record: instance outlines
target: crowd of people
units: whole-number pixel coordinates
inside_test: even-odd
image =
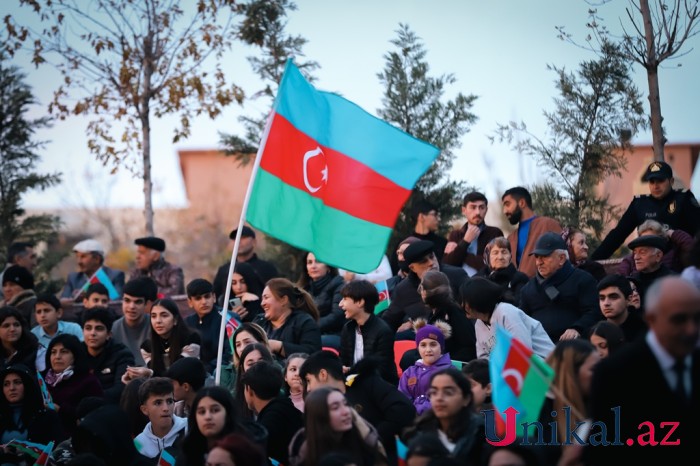
[[[38,259],[31,243],[15,243],[8,248],[8,264],[2,274],[3,305],[0,309],[0,464],[33,464],[25,446],[54,444],[50,464],[289,465],[412,465],[580,465],[685,463],[699,429],[700,397],[700,207],[691,193],[672,190],[673,178],[669,165],[654,161],[643,175],[651,194],[636,197],[619,222],[590,256],[585,232],[536,213],[529,192],[520,186],[507,190],[501,198],[503,214],[515,228],[509,235],[484,223],[489,203],[483,194],[471,191],[463,200],[464,225],[442,237],[437,207],[425,202],[416,204],[414,232],[397,244],[395,274],[384,256],[376,272],[360,275],[323,264],[308,250],[303,275],[294,282],[256,254],[256,231],[245,225],[231,282],[227,284],[230,262],[219,267],[212,281],[200,276],[186,282],[182,268],[165,260],[166,242],[154,236],[135,239],[136,264],[128,273],[105,266],[105,249],[94,239],[83,240],[73,247],[77,267],[59,294],[35,294],[33,272]],[[500,327],[555,370],[539,418],[538,443],[522,436],[506,445],[494,438],[492,377],[506,377],[488,366]],[[602,265],[636,228],[637,236],[626,245],[632,253],[611,270]],[[224,309],[234,313],[233,330],[221,347]],[[377,283],[386,282],[390,305],[381,311]],[[186,295],[187,313],[171,298]]]

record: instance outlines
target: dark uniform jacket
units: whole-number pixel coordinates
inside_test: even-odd
[[[591,256],[591,260],[600,260],[609,258],[625,240],[633,230],[646,220],[651,219],[655,220],[662,224],[667,224],[672,229],[680,229],[693,236],[700,230],[700,206],[691,191],[673,190],[664,199],[657,199],[649,195],[641,195],[635,196],[628,208],[619,221],[616,227],[610,231],[604,240]]]

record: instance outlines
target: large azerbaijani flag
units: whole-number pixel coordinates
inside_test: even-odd
[[[523,435],[522,423],[537,421],[548,389],[554,377],[554,370],[541,358],[521,342],[513,337],[501,326],[497,326],[495,344],[489,358],[489,369],[492,388],[492,400],[496,412],[497,432],[501,433],[505,420],[502,414],[511,406],[519,412],[517,416],[517,436]]]
[[[303,76],[295,65],[288,60],[275,102],[269,128],[263,140],[262,154],[246,217],[249,223],[266,233],[303,250],[312,251],[319,261],[358,273],[369,273],[379,265],[399,213],[418,180],[439,154],[439,149],[404,132],[369,114],[353,103],[335,94],[316,90]]]

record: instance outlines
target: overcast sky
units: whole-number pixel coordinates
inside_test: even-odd
[[[424,41],[432,75],[453,73],[457,80],[447,93],[476,94],[478,98],[472,110],[480,119],[463,138],[451,175],[483,190],[491,197],[510,186],[531,184],[544,179],[544,173],[532,160],[520,157],[507,146],[488,142],[497,124],[522,119],[533,132],[543,137],[547,134],[542,111],[553,109],[555,72],[547,70],[548,63],[574,71],[582,60],[594,58],[592,54],[558,39],[555,26],[564,26],[580,40],[585,36],[589,4],[581,0],[478,1],[474,0],[356,0],[351,2],[335,0],[297,0],[298,10],[290,14],[288,29],[309,39],[305,51],[308,58],[318,62],[321,68],[315,72],[317,89],[337,92],[374,114],[381,105],[382,87],[376,75],[384,66],[383,56],[390,48],[399,23],[406,23]],[[64,172],[64,186],[26,196],[26,207],[56,207],[95,203],[113,206],[142,206],[141,183],[122,171],[114,176],[89,154],[85,142],[85,119],[72,118],[37,133],[39,138],[48,141],[40,169]],[[155,188],[155,207],[187,205],[177,158],[177,149],[218,148],[219,132],[241,133],[237,117],[243,114],[256,116],[267,109],[268,102],[257,101],[229,109],[214,121],[204,118],[194,121],[191,138],[175,145],[171,143],[173,119],[154,120],[152,148]],[[699,118],[700,88],[696,83],[700,72],[700,37],[695,37],[684,49],[688,55],[667,65],[660,73],[662,110],[669,143],[700,142]],[[252,49],[238,47],[226,60],[225,69],[231,79],[250,93],[257,89],[256,80],[245,59]],[[37,71],[18,58],[15,63],[24,68],[39,100],[45,104],[50,99],[53,81],[58,77],[46,67]],[[613,31],[618,30],[627,2],[617,1],[599,8],[599,13]],[[634,66],[635,80],[646,100],[646,77],[640,66]],[[651,143],[651,133],[644,133],[633,139],[636,144]],[[0,2],[0,14],[15,12],[10,2]],[[86,170],[95,178],[92,187],[84,182]],[[33,111],[37,116],[44,108]]]

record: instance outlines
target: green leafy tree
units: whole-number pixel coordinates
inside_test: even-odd
[[[538,188],[536,198],[538,211],[585,230],[599,240],[607,223],[618,213],[609,206],[607,196],[596,194],[596,185],[609,176],[621,177],[621,170],[626,166],[622,150],[629,147],[629,140],[646,122],[639,92],[630,78],[630,63],[613,43],[605,43],[601,50],[602,54],[598,59],[582,62],[575,74],[562,68],[550,67],[557,75],[556,87],[560,95],[554,99],[555,111],[544,111],[549,133],[542,138],[530,132],[524,122],[499,125],[493,139],[510,143],[515,151],[534,157],[549,176],[549,181]]]
[[[454,150],[461,146],[461,138],[478,118],[470,111],[477,96],[458,93],[452,100],[447,100],[444,95],[448,86],[457,82],[452,73],[435,77],[429,75],[429,66],[426,60],[427,51],[423,42],[407,25],[400,23],[396,38],[390,42],[395,48],[385,54],[385,68],[377,75],[385,90],[382,101],[383,106],[377,111],[380,117],[417,138],[432,144],[440,149],[441,153],[429,170],[420,178],[397,220],[387,251],[388,257],[392,258],[397,243],[412,233],[415,223],[410,212],[417,201],[426,200],[436,205],[442,218],[449,220],[459,214],[462,197],[467,189],[464,182],[450,180],[448,173],[455,157]]]
[[[56,239],[60,221],[58,217],[51,215],[28,215],[22,205],[22,196],[33,190],[44,190],[59,183],[61,178],[59,173],[42,174],[36,171],[36,166],[40,159],[38,152],[44,146],[45,142],[34,139],[35,132],[41,128],[49,126],[51,120],[47,117],[28,119],[27,114],[36,103],[30,87],[24,82],[25,76],[18,68],[7,65],[0,54],[0,219],[0,257],[5,258],[9,245],[16,241],[43,242],[51,243]],[[34,272],[38,281],[46,279],[48,271],[61,259],[52,255],[44,257]]]
[[[237,7],[233,0],[187,2],[187,10],[176,0],[95,0],[88,2],[73,0],[20,0],[21,4],[30,8],[45,27],[36,31],[28,24],[20,24],[11,16],[5,18],[7,37],[5,51],[15,53],[25,44],[33,44],[33,63],[38,66],[53,59],[63,78],[48,109],[61,120],[73,115],[94,116],[87,127],[88,148],[99,160],[116,168],[125,167],[143,178],[145,229],[148,234],[154,234],[152,195],[151,160],[152,119],[174,114],[180,120],[172,135],[173,143],[190,135],[190,119],[201,114],[214,118],[229,104],[242,101],[243,93],[238,87],[230,84],[217,59],[210,68],[204,66],[230,49],[235,39],[235,22]]]
[[[303,60],[303,47],[308,40],[299,35],[291,35],[286,32],[287,12],[296,10],[296,4],[287,0],[254,0],[240,5],[244,18],[238,30],[238,36],[243,42],[259,47],[260,53],[247,58],[253,70],[258,76],[262,87],[249,94],[249,99],[259,99],[272,105],[288,59],[293,58],[297,67],[312,81],[311,73],[320,66],[314,61]],[[220,133],[220,144],[224,153],[235,157],[242,166],[253,161],[258,149],[268,113],[264,113],[256,116],[245,115],[239,118],[244,128],[244,135]],[[299,276],[304,266],[304,261],[300,259],[303,251],[274,238],[268,238],[266,250],[260,255],[264,257],[273,258],[281,274],[294,279]]]
[[[625,9],[628,22],[621,20],[622,35],[616,38],[605,25],[599,15],[597,8],[589,10],[589,20],[587,25],[593,32],[586,37],[588,47],[601,52],[605,44],[612,41],[618,42],[622,52],[628,59],[642,66],[646,70],[649,105],[649,118],[653,142],[654,160],[664,161],[664,148],[667,141],[664,133],[659,82],[659,68],[663,62],[686,55],[690,50],[682,51],[686,42],[700,32],[700,2],[693,0],[651,1],[645,0],[629,0],[629,6]],[[560,27],[560,37],[572,43],[576,43],[570,34]],[[610,2],[606,0],[599,3],[603,5]]]

